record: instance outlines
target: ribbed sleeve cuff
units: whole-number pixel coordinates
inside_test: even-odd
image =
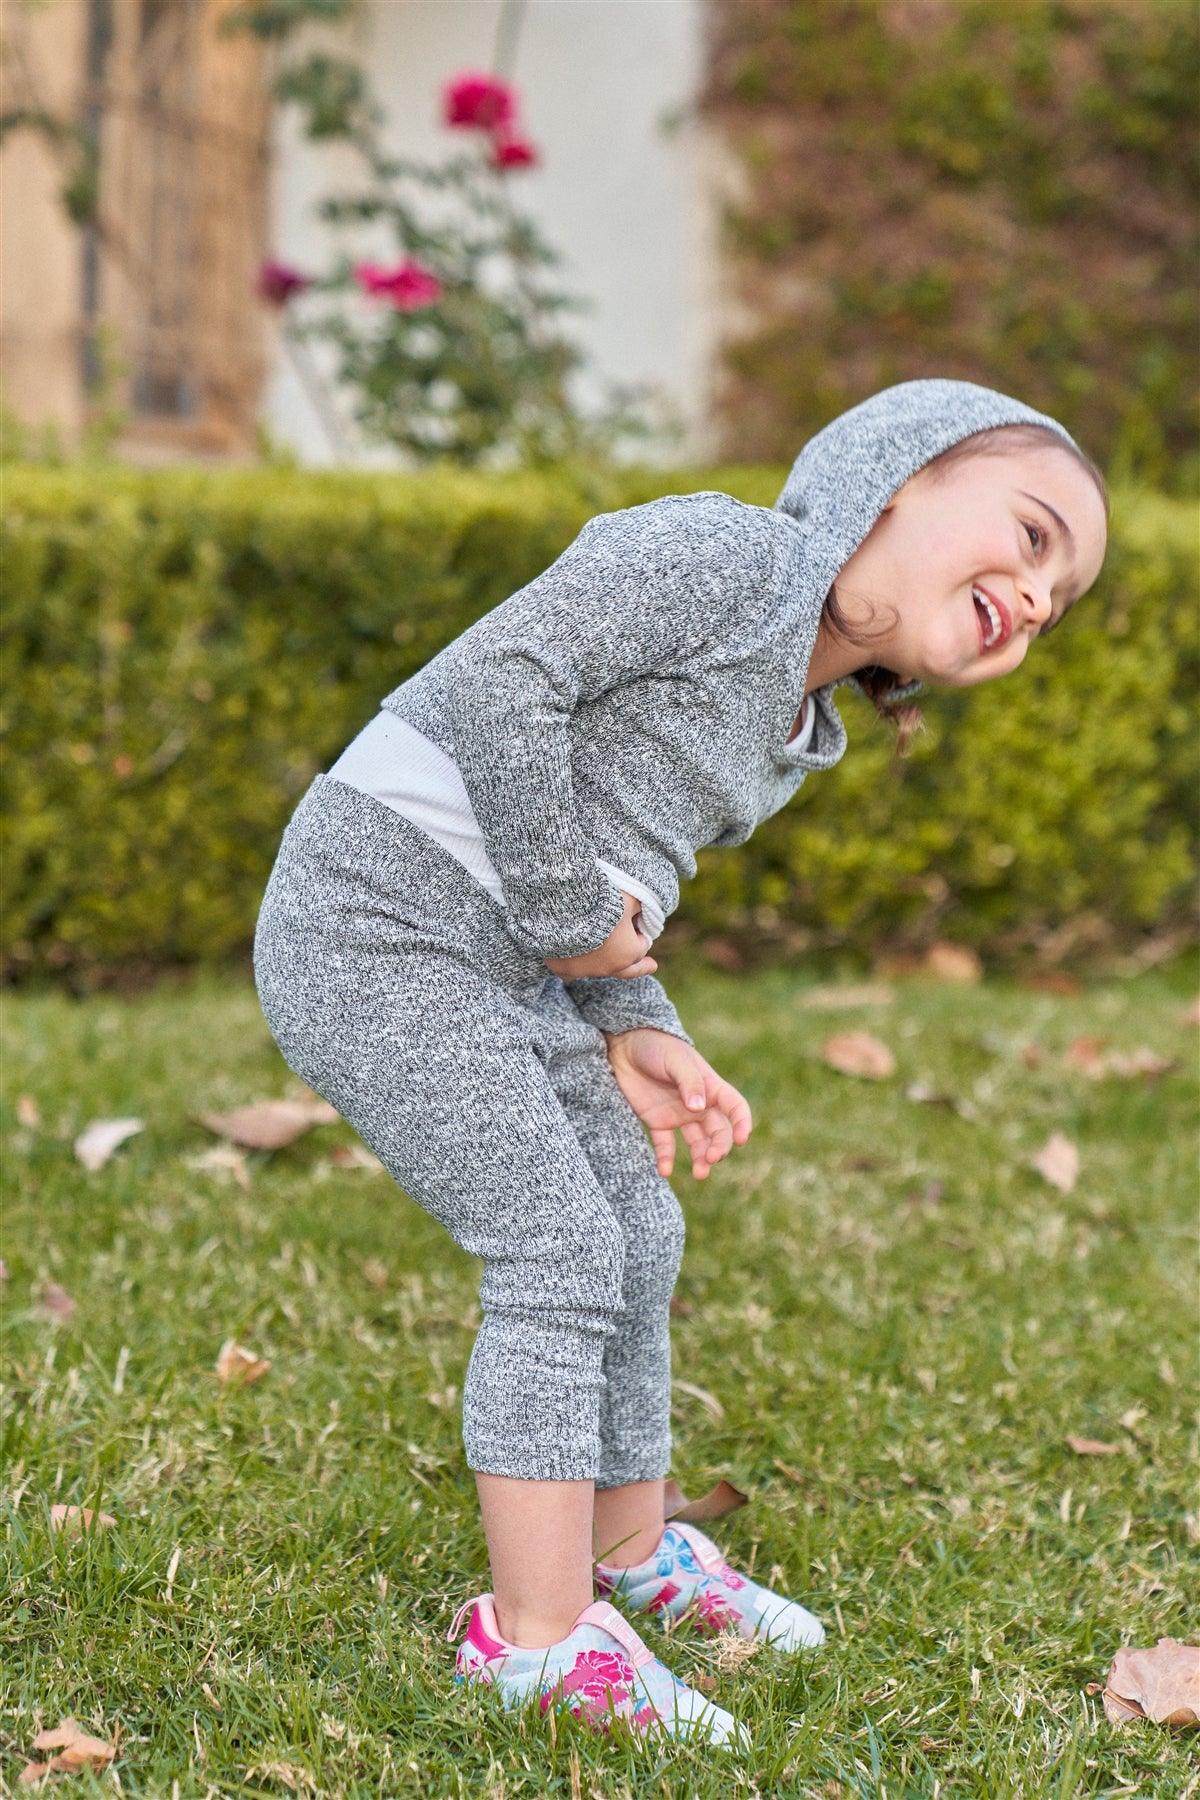
[[[591,868],[589,882],[548,877],[516,887],[505,883],[508,930],[519,944],[541,955],[562,958],[581,956],[601,946],[625,915],[624,898],[614,882],[596,867]]]
[[[614,977],[583,977],[565,984],[581,1015],[589,1022],[605,1032],[614,1033],[645,1027],[666,1031],[694,1047],[694,1041],[681,1022],[673,1004],[656,976],[647,974],[629,979]]]

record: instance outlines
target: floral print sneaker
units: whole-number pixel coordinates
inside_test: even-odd
[[[595,1572],[598,1591],[619,1596],[633,1611],[648,1611],[680,1620],[685,1618],[707,1635],[732,1630],[745,1639],[758,1639],[785,1651],[820,1646],[826,1635],[820,1622],[802,1606],[776,1594],[727,1564],[714,1543],[692,1523],[667,1523],[657,1549],[645,1562],[626,1568],[597,1563]]]
[[[739,1747],[749,1748],[749,1733],[728,1713],[676,1678],[610,1603],[597,1600],[582,1610],[565,1640],[545,1648],[525,1648],[508,1643],[499,1633],[493,1595],[485,1594],[460,1606],[446,1636],[451,1643],[458,1638],[465,1615],[470,1612],[469,1626],[457,1649],[455,1682],[477,1681],[496,1687],[506,1708],[516,1708],[536,1694],[541,1713],[562,1707],[606,1732],[613,1718],[627,1719],[635,1731],[646,1734],[663,1732],[672,1737],[696,1736],[716,1745],[732,1741]]]

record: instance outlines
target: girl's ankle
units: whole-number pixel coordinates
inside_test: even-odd
[[[510,1608],[502,1612],[498,1604],[495,1615],[502,1639],[508,1647],[524,1650],[548,1648],[563,1641],[570,1636],[578,1613],[566,1620],[561,1617],[551,1618]]]

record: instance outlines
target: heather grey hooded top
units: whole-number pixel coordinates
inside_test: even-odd
[[[801,704],[821,613],[832,582],[896,492],[923,464],[970,434],[1002,424],[1039,422],[1075,442],[1058,422],[1008,396],[972,383],[938,378],[908,381],[883,390],[835,418],[804,445],[773,508],[750,505],[718,490],[669,496],[593,517],[548,568],[481,618],[380,703],[438,744],[456,762],[505,895],[507,928],[521,944],[553,958],[580,955],[601,945],[624,914],[621,893],[595,860],[600,856],[648,883],[669,916],[703,846],[736,846],[789,801],[811,771],[831,768],[845,753],[848,738],[832,697],[839,685],[860,686],[852,674],[814,690],[815,727],[807,750],[786,745]],[[652,1024],[692,1042],[656,976],[583,978],[568,985],[583,1015],[608,1032]]]

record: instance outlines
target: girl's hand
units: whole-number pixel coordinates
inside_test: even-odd
[[[606,1034],[609,1062],[620,1087],[639,1118],[648,1126],[660,1173],[669,1177],[675,1163],[675,1129],[679,1129],[692,1153],[694,1178],[706,1178],[712,1165],[727,1155],[733,1143],[744,1144],[753,1127],[750,1108],[745,1098],[694,1049],[673,1034],[645,1026],[617,1034]],[[700,1105],[690,1104],[694,1096],[699,1098]]]
[[[566,958],[543,958],[544,965],[567,982],[588,976],[615,976],[626,979],[657,971],[658,963],[646,954],[651,940],[640,927],[641,901],[622,890],[625,907],[624,915],[604,943],[584,954]]]

